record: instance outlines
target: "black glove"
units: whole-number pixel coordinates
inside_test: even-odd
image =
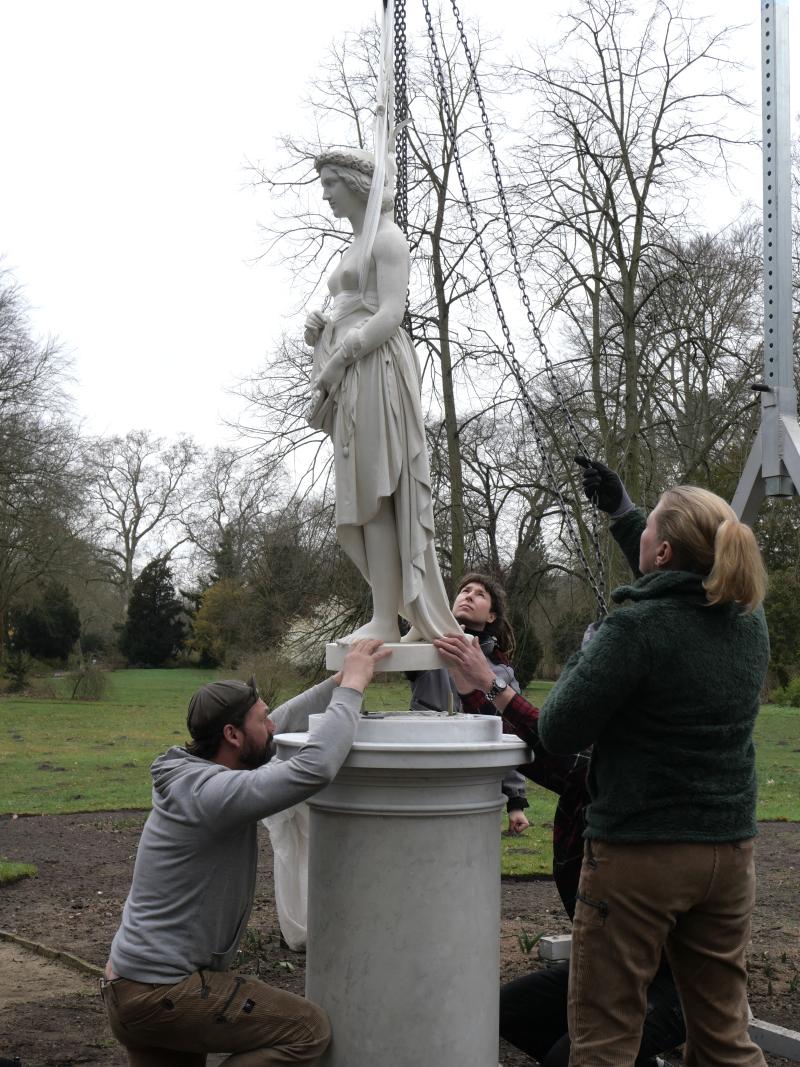
[[[633,505],[618,474],[599,460],[589,460],[587,457],[576,455],[575,460],[583,469],[582,477],[584,493],[589,500],[596,503],[599,510],[615,516],[622,510],[630,510]]]

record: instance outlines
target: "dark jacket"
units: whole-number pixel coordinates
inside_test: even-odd
[[[734,604],[708,606],[700,575],[679,571],[650,573],[612,593],[614,602],[625,605],[606,619],[591,642],[571,658],[541,709],[539,729],[542,742],[551,753],[570,753],[594,745],[590,771],[586,837],[615,841],[726,841],[755,836],[756,773],[752,733],[769,656],[769,644],[763,610],[745,614]],[[638,510],[625,515],[612,529],[630,560],[644,524],[644,515]]]

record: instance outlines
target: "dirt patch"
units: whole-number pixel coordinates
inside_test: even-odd
[[[73,954],[99,966],[104,964],[129,885],[144,814],[118,812],[0,819],[0,855],[38,865],[39,878],[26,879],[0,889],[0,928]],[[20,1055],[24,1067],[81,1064],[124,1067],[126,1060],[110,1036],[93,979],[33,956],[15,945],[0,945],[11,956],[0,955],[0,1055]],[[762,823],[757,855],[759,886],[750,956],[750,1002],[757,1017],[800,1031],[800,917],[797,905],[800,829],[799,824]],[[503,880],[502,891],[501,969],[504,982],[540,965],[535,950],[523,951],[538,933],[568,933],[569,926],[550,879],[526,881]],[[304,955],[292,953],[281,944],[274,904],[271,855],[267,835],[261,830],[262,855],[253,914],[241,961],[243,969],[259,972],[267,982],[301,994],[305,981]],[[505,1067],[530,1067],[531,1060],[505,1045],[501,1055]],[[789,1063],[776,1057],[767,1057],[770,1067]]]
[[[96,984],[88,975],[83,975],[57,962],[43,958],[18,945],[0,940],[0,1003],[5,1007],[39,1000],[43,1002],[63,995],[86,994],[94,991]]]

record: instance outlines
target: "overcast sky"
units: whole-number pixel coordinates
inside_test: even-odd
[[[329,40],[346,29],[357,30],[377,12],[379,0],[223,0],[0,0],[0,99],[4,100],[0,147],[0,253],[32,303],[36,331],[57,335],[74,360],[76,410],[88,432],[108,433],[143,427],[167,436],[186,431],[206,445],[224,440],[220,416],[234,417],[241,403],[225,394],[236,378],[257,369],[274,339],[288,326],[286,280],[278,262],[255,261],[260,249],[258,223],[269,215],[268,193],[248,187],[246,160],[276,159],[276,136],[299,129],[301,97]],[[460,0],[463,15],[480,17],[485,29],[516,45],[540,32],[554,0]],[[752,27],[740,37],[743,61],[754,67],[753,98],[758,94],[760,0],[686,0],[687,12],[708,12]],[[792,34],[793,69],[800,70],[800,3],[794,2]],[[424,33],[419,0],[407,0],[411,33]],[[800,110],[798,76],[792,88],[794,115]],[[750,187],[760,199],[760,171]]]

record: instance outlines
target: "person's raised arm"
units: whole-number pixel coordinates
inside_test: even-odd
[[[624,554],[635,576],[639,578],[639,539],[645,524],[644,513],[634,505],[618,473],[599,460],[576,455],[574,460],[582,469],[583,494],[601,511],[607,514],[611,521],[611,532]]]
[[[359,719],[363,694],[381,660],[390,654],[381,641],[371,639],[354,642],[348,651],[341,674],[341,686],[331,687],[332,679],[315,688],[329,687],[329,698],[326,712],[304,745],[289,760],[282,762],[273,761],[254,770],[228,770],[214,775],[204,784],[196,799],[204,818],[219,831],[273,814],[307,799],[332,781],[350,751]]]

